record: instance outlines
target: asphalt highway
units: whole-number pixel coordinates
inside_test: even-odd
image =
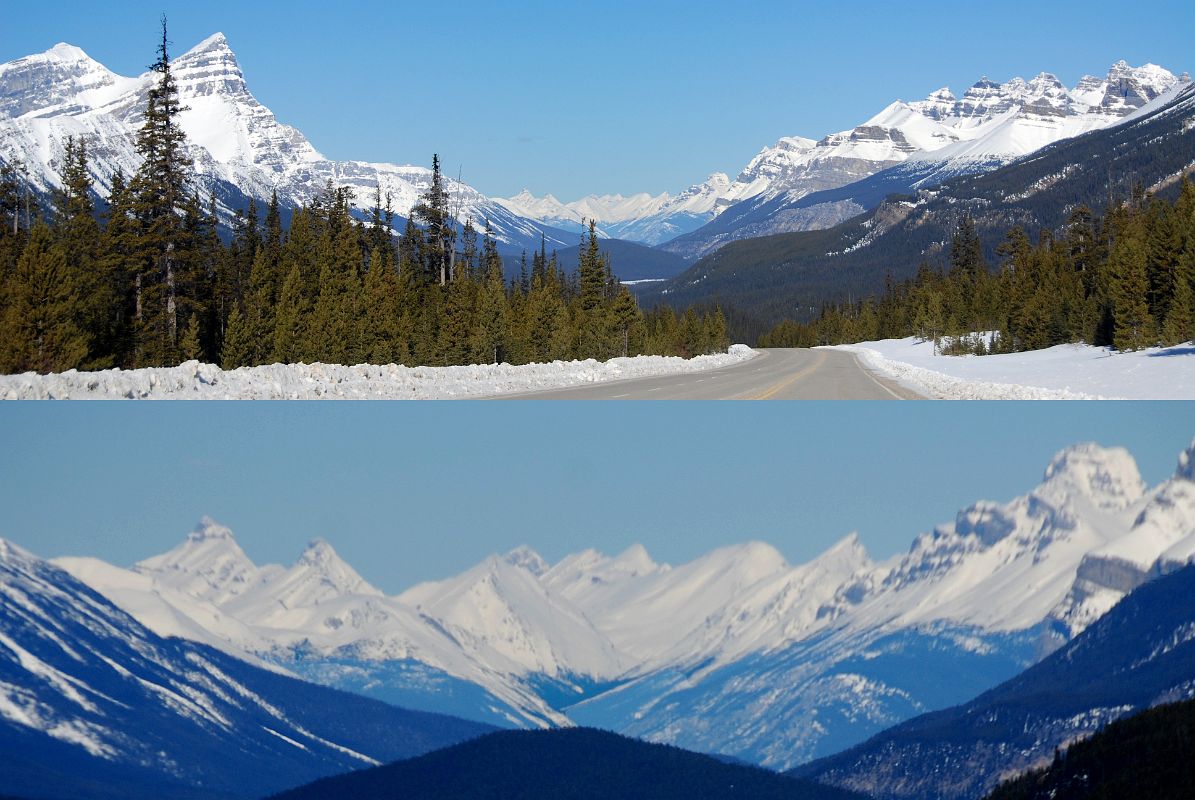
[[[870,400],[921,399],[921,395],[876,374],[861,365],[853,354],[844,350],[795,349],[760,349],[754,358],[731,366],[694,373],[647,377],[605,382],[567,388],[503,395],[495,399],[557,399],[580,400],[590,399],[729,400],[855,399]]]

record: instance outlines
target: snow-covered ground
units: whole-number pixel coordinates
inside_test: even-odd
[[[1195,399],[1195,343],[1123,353],[1106,348],[1072,344],[1021,353],[981,356],[951,356],[935,354],[934,343],[911,337],[835,347],[857,353],[866,365],[929,396],[946,399]]]
[[[590,360],[514,366],[508,364],[441,367],[410,367],[391,365],[276,364],[225,371],[214,365],[190,361],[176,367],[88,372],[70,371],[48,375],[32,373],[0,376],[0,399],[439,399],[472,398],[644,376],[693,372],[725,366],[752,358],[756,352],[744,345],[732,345],[728,353],[684,359],[678,357],[646,356],[615,358],[605,362]]]

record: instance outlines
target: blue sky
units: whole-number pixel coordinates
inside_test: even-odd
[[[917,99],[945,84],[960,93],[983,74],[999,81],[1050,70],[1071,86],[1083,73],[1103,74],[1114,60],[1158,63],[1177,72],[1194,69],[1190,36],[1195,27],[1195,4],[1188,2],[1032,2],[806,3],[754,0],[729,3],[706,0],[458,2],[263,3],[123,0],[119,4],[62,0],[52,3],[6,3],[0,28],[0,62],[69,41],[121,74],[138,74],[152,59],[159,12],[166,11],[179,54],[218,29],[226,33],[256,96],[330,157],[426,164],[438,150],[447,168],[489,195],[510,195],[525,187],[568,200],[593,192],[679,191],[716,170],[736,174],[759,149],[786,135],[822,136],[860,123],[896,98]]]
[[[854,529],[875,558],[905,550],[913,538],[977,499],[1007,500],[1034,487],[1055,450],[1081,440],[1129,447],[1151,486],[1172,475],[1178,454],[1195,434],[1191,403],[780,403],[770,404],[636,403],[328,403],[5,404],[1,406],[0,535],[43,556],[94,555],[124,566],[175,546],[205,513],[232,527],[245,550],[257,563],[291,563],[310,539],[323,536],[370,581],[392,593],[419,581],[453,574],[494,553],[527,543],[551,560],[590,546],[612,554],[641,541],[658,560],[679,563],[718,546],[755,539],[771,542],[793,563],[809,559]]]

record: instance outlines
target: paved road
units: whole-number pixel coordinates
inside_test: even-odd
[[[662,400],[765,399],[919,399],[921,395],[873,373],[861,365],[853,354],[844,351],[800,349],[761,349],[754,358],[728,367],[687,374],[657,376],[583,385],[577,387],[504,395],[499,399],[658,399]]]

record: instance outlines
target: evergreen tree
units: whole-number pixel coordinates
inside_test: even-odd
[[[449,206],[450,196],[443,179],[438,154],[434,154],[431,184],[412,211],[412,216],[424,221],[424,236],[425,254],[423,265],[429,280],[436,281],[442,286],[446,285],[454,264],[455,255],[454,251],[455,229]]]
[[[1155,322],[1149,312],[1147,296],[1149,285],[1147,266],[1148,255],[1145,243],[1138,231],[1138,220],[1130,219],[1124,223],[1110,249],[1108,267],[1111,284],[1111,295],[1114,323],[1113,345],[1120,350],[1137,350],[1156,344]]]
[[[608,318],[606,313],[607,281],[605,263],[601,255],[596,234],[596,224],[594,220],[589,220],[587,235],[583,238],[578,271],[579,289],[578,358],[604,358],[608,356]]]
[[[79,300],[78,291],[62,248],[54,243],[51,230],[40,222],[32,229],[6,293],[6,305],[0,327],[0,354],[4,372],[36,371],[41,373],[58,372],[79,367],[87,356],[88,342],[76,321]]]
[[[143,126],[138,133],[136,145],[143,162],[131,184],[134,200],[132,208],[140,223],[139,257],[141,262],[135,280],[134,324],[136,335],[136,350],[132,361],[138,366],[168,363],[174,359],[177,343],[179,315],[178,270],[182,236],[181,208],[187,197],[186,189],[191,163],[184,150],[185,136],[176,118],[183,108],[179,103],[176,84],[170,68],[166,19],[163,15],[158,58],[150,68],[159,76],[149,91]]]
[[[626,287],[622,286],[612,305],[611,312],[620,356],[628,356],[632,350],[632,333],[639,333],[633,329],[642,322],[641,315],[633,297]]]
[[[307,302],[303,292],[303,281],[298,263],[292,263],[280,290],[275,313],[272,359],[278,363],[297,363],[303,359],[302,345],[306,337],[304,324],[307,314]]]
[[[200,338],[199,314],[193,314],[189,317],[180,342],[180,351],[184,360],[203,360],[203,349]]]
[[[232,369],[242,366],[250,365],[253,359],[254,345],[249,325],[240,310],[239,306],[234,304],[229,316],[221,354],[221,367],[226,370]]]
[[[55,219],[54,236],[66,260],[66,267],[79,298],[76,314],[76,325],[87,336],[89,355],[87,366],[92,369],[113,366],[111,333],[107,315],[115,301],[112,284],[102,276],[99,248],[100,244],[100,229],[95,217],[86,145],[83,140],[68,137],[65,143],[61,174],[62,188],[54,192]]]

